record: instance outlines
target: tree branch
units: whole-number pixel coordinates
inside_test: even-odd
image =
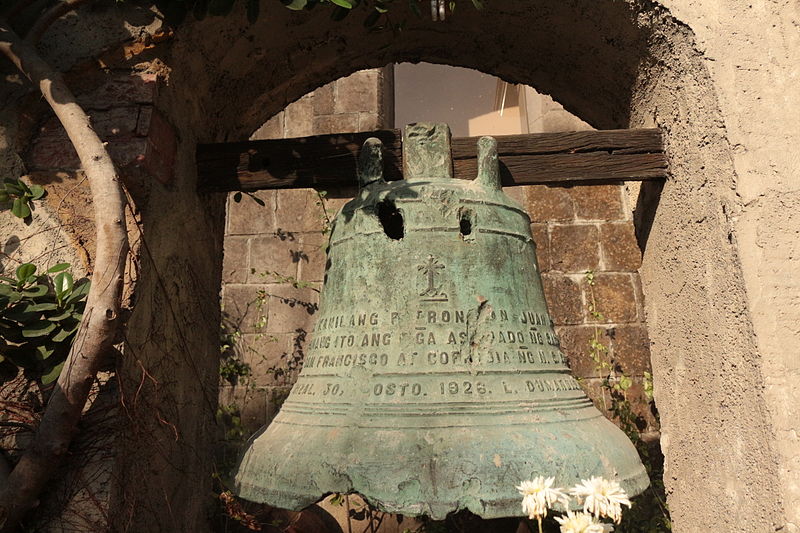
[[[39,495],[67,451],[103,356],[111,347],[118,327],[125,260],[128,250],[128,242],[124,209],[124,196],[120,179],[105,147],[92,128],[88,117],[78,104],[59,73],[55,71],[42,59],[31,45],[22,41],[4,21],[0,19],[0,53],[8,57],[40,90],[62,124],[79,157],[91,188],[97,234],[95,268],[83,320],[33,441],[9,476],[7,485],[0,493],[0,531],[5,532],[15,528],[21,518],[36,502]]]

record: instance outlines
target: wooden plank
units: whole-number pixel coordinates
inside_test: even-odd
[[[401,179],[402,158],[401,137],[399,130],[381,130],[372,132],[315,136],[306,138],[203,145],[199,145],[197,150],[198,188],[201,192],[313,187],[324,189],[356,184],[356,156],[361,145],[369,136],[376,136],[384,142],[385,176],[387,180]],[[503,185],[604,183],[631,180],[664,179],[668,175],[660,129],[639,129],[497,136]],[[477,172],[476,137],[452,139],[455,178],[472,180]]]

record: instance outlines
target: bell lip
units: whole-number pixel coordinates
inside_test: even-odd
[[[434,520],[443,520],[450,514],[466,510],[484,519],[527,516],[521,509],[521,497],[499,498],[490,501],[464,497],[464,500],[432,502],[428,501],[410,505],[393,504],[382,501],[354,488],[344,491],[331,490],[323,493],[317,498],[286,490],[270,489],[240,481],[238,477],[234,482],[234,491],[238,497],[252,502],[265,504],[292,511],[300,511],[323,500],[330,495],[335,493],[356,494],[380,511],[412,517],[427,516]],[[650,485],[650,481],[642,464],[640,471],[621,479],[614,478],[631,498],[642,494]],[[577,511],[583,507],[572,499],[568,510]],[[448,509],[443,515],[439,510]]]

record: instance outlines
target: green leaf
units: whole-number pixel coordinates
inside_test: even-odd
[[[31,263],[24,263],[17,268],[16,271],[17,280],[20,282],[24,282],[33,275],[36,271],[37,267]]]
[[[23,338],[34,338],[47,335],[56,329],[56,324],[53,323],[46,320],[41,320],[25,327],[22,331]]]
[[[19,218],[24,219],[31,215],[31,211],[28,205],[28,202],[22,198],[16,198],[13,202],[11,211],[13,215]]]
[[[57,343],[61,343],[68,339],[73,333],[76,333],[74,328],[65,329],[61,328],[52,338],[52,342]]]
[[[18,187],[19,186],[22,190],[24,195],[32,196],[32,191],[26,183],[21,180],[17,180]]]
[[[40,345],[36,347],[36,349],[42,361],[50,357],[55,352],[55,348],[47,345]]]
[[[44,188],[38,185],[31,185],[30,190],[32,197],[33,200],[37,200],[41,198],[45,195],[46,192]]]
[[[49,269],[45,272],[50,274],[60,272],[70,268],[70,263],[59,263],[49,268]]]
[[[338,5],[334,7],[331,13],[331,19],[334,21],[340,21],[344,19],[351,11],[350,9]],[[329,0],[332,1],[334,0]]]
[[[4,203],[8,202],[12,199],[11,198],[7,191],[3,190],[5,189],[0,189],[0,203]]]
[[[289,2],[284,2],[284,6],[289,9],[298,11],[304,9],[308,4],[307,0],[293,0]]]
[[[57,380],[64,365],[64,361],[51,369],[49,372],[42,376],[41,380],[43,384],[47,385]]]
[[[346,9],[351,9],[353,8],[353,4],[347,0],[328,0],[332,3],[338,6],[342,7]]]
[[[46,285],[37,284],[31,288],[23,291],[21,294],[26,297],[33,298],[37,298],[43,296],[48,293],[49,289]]]
[[[59,309],[56,303],[48,302],[43,303],[33,304],[28,306],[27,310],[33,312],[41,312]]]
[[[71,317],[73,313],[73,309],[71,308],[56,315],[47,316],[46,319],[52,322],[58,322],[67,318]]]
[[[20,185],[20,182],[17,180],[9,178],[5,178],[4,181],[6,191],[14,195],[19,196],[23,195],[25,191]]]
[[[381,15],[380,11],[374,10],[369,13],[369,14],[365,19],[363,25],[368,28],[373,27],[377,23]]]
[[[80,281],[74,287],[71,294],[67,297],[64,303],[69,304],[74,303],[81,300],[87,296],[90,290],[91,286],[90,281],[86,280],[84,281]]]
[[[53,282],[57,297],[60,301],[63,296],[70,294],[68,293],[72,291],[74,285],[74,281],[72,275],[67,272],[61,272],[53,278]]]

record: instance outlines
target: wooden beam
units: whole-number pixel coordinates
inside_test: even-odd
[[[356,155],[364,141],[373,135],[384,142],[385,179],[390,180],[402,179],[402,157],[401,134],[399,130],[381,130],[370,132],[313,136],[301,138],[197,145],[198,187],[199,192],[251,191],[265,189],[301,188],[308,187],[324,189],[356,185]],[[667,178],[667,166],[660,129],[630,129],[497,136],[501,173],[504,185],[546,184],[567,185],[658,179]],[[453,138],[452,147],[455,177],[459,179],[473,179],[477,172],[476,146],[477,137]]]

